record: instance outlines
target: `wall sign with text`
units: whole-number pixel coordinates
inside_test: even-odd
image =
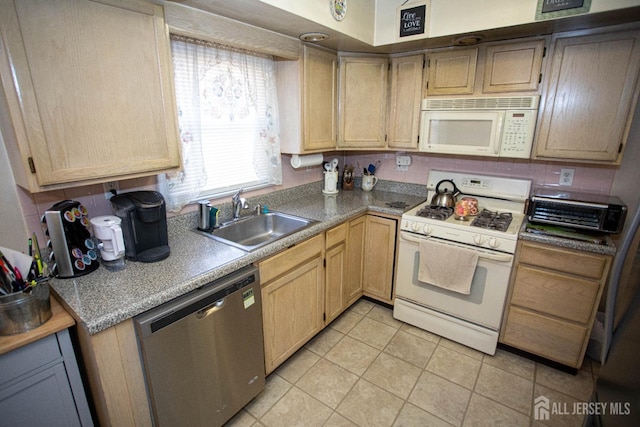
[[[428,24],[430,17],[430,0],[422,0],[401,5],[397,8],[398,38],[404,41],[416,38],[425,38],[428,34]]]
[[[557,18],[578,14],[587,13],[590,11],[591,0],[538,0],[538,4],[536,10],[536,20],[541,20]]]

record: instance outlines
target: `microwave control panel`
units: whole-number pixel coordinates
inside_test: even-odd
[[[535,110],[510,110],[505,112],[500,149],[500,154],[504,156],[519,158],[529,158],[532,147],[535,128],[537,111]]]

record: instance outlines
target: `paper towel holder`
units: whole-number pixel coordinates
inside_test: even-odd
[[[295,169],[302,167],[307,167],[320,165],[324,162],[324,158],[322,153],[317,154],[303,155],[293,154],[291,158],[291,166]]]

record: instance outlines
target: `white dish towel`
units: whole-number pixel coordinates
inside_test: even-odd
[[[478,255],[476,251],[446,244],[434,243],[429,240],[421,240],[420,245],[420,258],[418,276],[419,281],[443,288],[452,291],[467,295],[470,294],[472,281],[478,261]]]

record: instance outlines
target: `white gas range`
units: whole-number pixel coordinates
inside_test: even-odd
[[[393,317],[489,354],[495,353],[513,259],[519,231],[525,218],[524,211],[531,186],[530,180],[514,179],[455,172],[431,171],[427,181],[427,201],[405,213],[402,217],[394,309]],[[477,262],[470,266],[469,274],[472,278],[468,294],[419,280],[421,268],[440,253],[451,254],[447,260],[452,275],[465,268],[463,263],[472,254],[477,256]],[[457,219],[452,209],[436,208],[430,204],[439,183],[443,182],[443,189],[447,180],[452,182],[460,192],[457,198],[471,197],[477,200],[478,214],[463,220]]]

